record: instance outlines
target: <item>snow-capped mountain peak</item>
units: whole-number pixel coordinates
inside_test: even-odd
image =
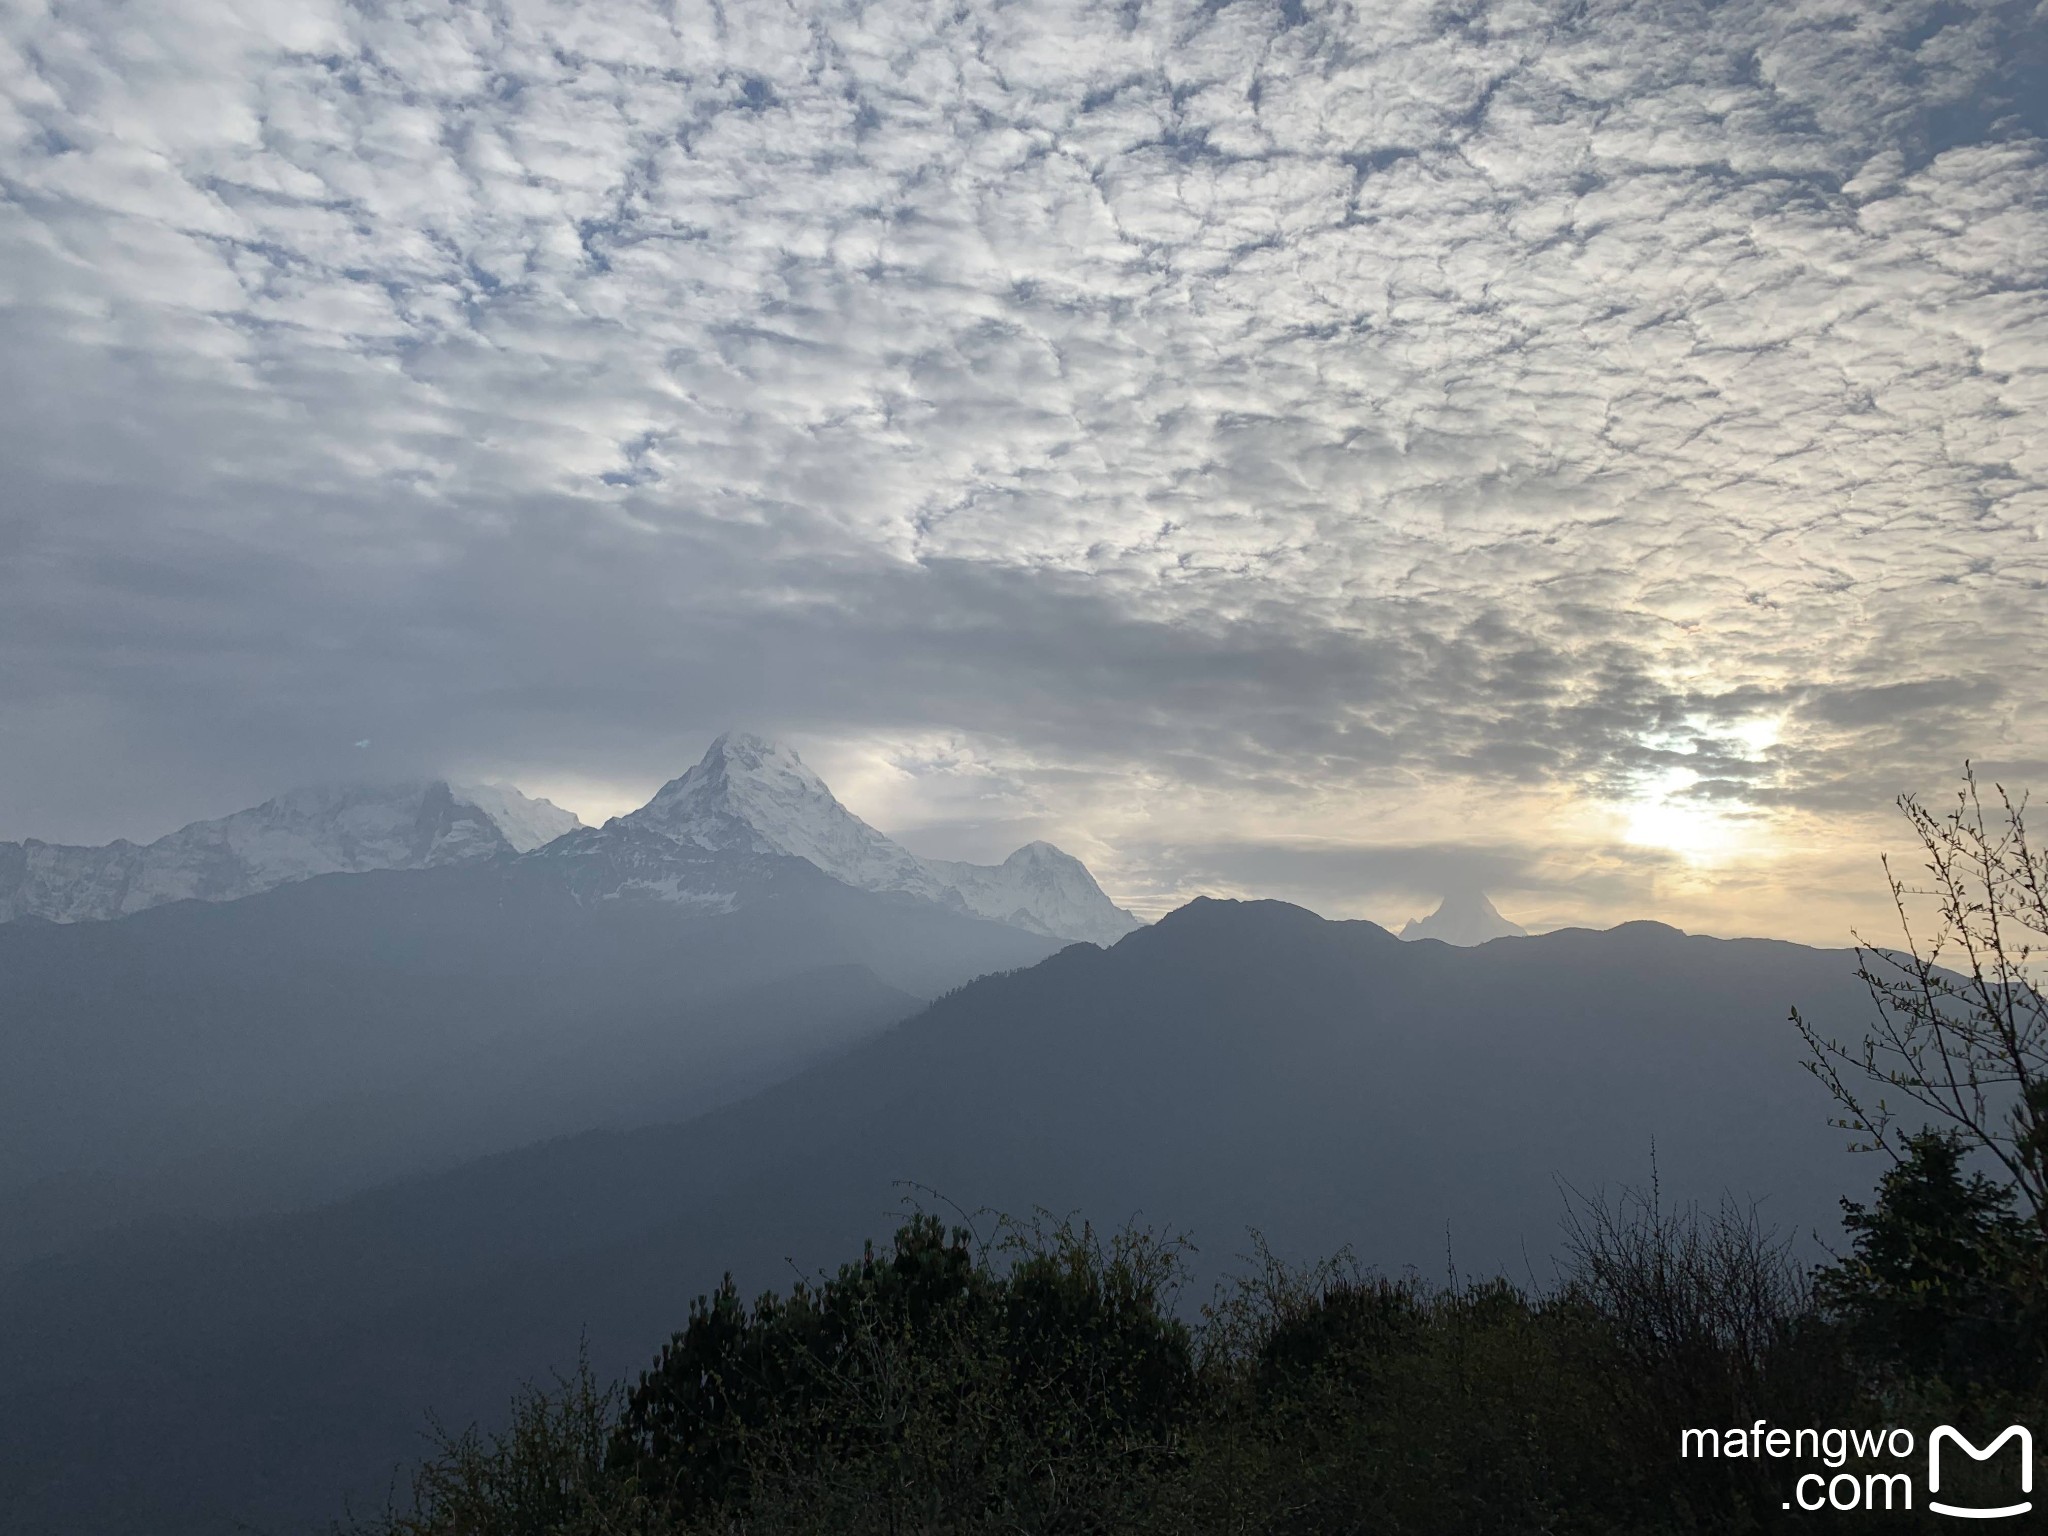
[[[1012,852],[999,866],[981,866],[963,862],[927,860],[926,867],[952,887],[971,912],[1052,936],[1109,945],[1143,924],[1111,902],[1083,863],[1047,841],[1033,841]]]
[[[785,825],[828,820],[835,811],[846,814],[824,782],[788,746],[754,735],[732,731],[717,738],[694,767],[666,784],[643,806],[625,819],[657,827],[679,838],[691,838],[702,822],[726,816],[761,822],[764,834]]]
[[[846,884],[874,891],[899,891],[944,902],[945,888],[916,857],[845,809],[821,779],[786,745],[747,733],[734,732],[718,737],[695,767],[662,787],[646,805],[621,820],[637,827],[654,829],[676,841],[712,851],[745,851],[801,858]]]

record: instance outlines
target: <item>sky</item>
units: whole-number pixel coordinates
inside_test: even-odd
[[[635,805],[730,725],[790,738],[855,811],[928,855],[987,858],[1049,836],[1147,916],[1200,892],[1286,896],[1328,913],[1398,921],[1469,885],[1533,928],[1653,917],[1697,931],[1835,942],[1884,927],[1879,851],[1908,847],[1892,797],[1948,794],[1965,757],[2015,787],[2048,780],[2048,5],[1817,0],[1614,3],[769,3],[765,0],[331,4],[326,0],[0,1],[0,838],[146,838],[302,783],[421,774],[506,778],[595,819]]]

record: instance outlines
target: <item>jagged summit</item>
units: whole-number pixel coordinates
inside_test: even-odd
[[[640,809],[630,814],[633,819],[654,824],[682,823],[699,814],[722,812],[743,814],[750,809],[769,810],[778,805],[786,807],[807,802],[838,803],[822,780],[786,745],[748,732],[729,732],[716,737],[697,764],[665,785]]]
[[[298,788],[221,819],[193,822],[147,845],[121,840],[96,848],[35,841],[0,843],[0,921],[33,915],[61,922],[104,920],[182,899],[229,901],[317,875],[442,866],[521,853],[581,824],[571,813],[505,785],[460,786],[433,780]]]
[[[1527,936],[1528,930],[1502,916],[1483,892],[1469,891],[1446,896],[1435,911],[1426,918],[1412,919],[1403,927],[1399,936],[1403,939],[1436,939],[1457,946],[1475,946],[1496,938]]]
[[[653,829],[678,842],[717,852],[741,850],[803,858],[834,878],[863,889],[901,892],[944,902],[948,888],[913,855],[845,809],[819,777],[786,745],[746,732],[729,732],[716,739],[696,766],[663,786],[647,804],[620,820],[637,827]]]
[[[846,809],[817,774],[787,745],[756,734],[734,730],[717,738],[694,767],[666,784],[643,806],[604,828],[618,844],[615,862],[631,868],[634,891],[699,902],[736,900],[738,885],[710,855],[791,857],[803,859],[836,880],[863,890],[905,894],[1051,937],[1109,944],[1141,924],[1111,902],[1082,863],[1046,841],[1029,843],[995,866],[920,858]],[[650,835],[676,846],[680,857],[670,868],[651,867],[646,854]],[[596,839],[586,837],[576,851],[581,857],[596,852]]]

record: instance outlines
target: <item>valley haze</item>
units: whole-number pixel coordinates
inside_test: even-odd
[[[592,828],[502,785],[486,795],[445,782],[297,793],[137,848],[24,852],[0,951],[0,1444],[0,1501],[16,1530],[208,1531],[214,1508],[261,1522],[315,1519],[407,1457],[422,1408],[481,1414],[580,1333],[604,1370],[621,1371],[724,1271],[756,1286],[872,1237],[913,1188],[973,1207],[1069,1209],[1167,1222],[1198,1242],[1201,1275],[1220,1275],[1254,1227],[1288,1254],[1352,1247],[1391,1268],[1433,1263],[1449,1232],[1456,1263],[1476,1270],[1550,1262],[1564,1179],[1587,1187],[1656,1170],[1673,1199],[1755,1191],[1794,1233],[1829,1227],[1848,1167],[1783,1012],[1790,1000],[1846,1029],[1863,997],[1848,954],[1764,941],[1721,942],[1650,923],[1528,936],[1468,887],[1403,934],[1273,901],[1198,900],[1147,926],[1110,901],[1080,861],[1039,841],[990,866],[919,858],[854,815],[787,745],[734,731],[637,809]],[[154,1385],[108,1413],[115,1375],[141,1370]],[[346,1380],[306,1364],[346,1336]]]

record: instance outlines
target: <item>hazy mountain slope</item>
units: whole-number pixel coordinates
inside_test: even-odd
[[[0,922],[27,916],[65,922],[109,919],[179,900],[231,901],[316,875],[445,866],[524,852],[580,824],[572,814],[504,785],[462,787],[435,782],[299,789],[223,818],[192,823],[145,846],[121,840],[98,848],[51,844],[35,840],[0,844]]]
[[[796,859],[727,861],[724,876],[751,894],[744,909],[712,915],[655,901],[583,900],[550,863],[527,861],[308,880],[230,904],[178,903],[105,924],[0,924],[0,1192],[86,1169],[167,1190],[179,1182],[227,1207],[325,1193],[546,1135],[663,1111],[646,1100],[649,1031],[671,1032],[670,1063],[695,1062],[705,1081],[665,1110],[669,1118],[705,1103],[704,1095],[797,1063],[814,1034],[847,1039],[970,977],[1043,959],[1056,942],[913,900],[850,890]],[[798,1013],[768,1011],[752,1032],[695,1023],[708,1008],[743,1012],[746,992],[822,970],[826,977]]]
[[[844,1257],[886,1227],[896,1179],[922,1180],[967,1205],[1079,1207],[1110,1223],[1135,1213],[1191,1230],[1211,1266],[1227,1260],[1254,1223],[1296,1254],[1352,1243],[1373,1263],[1459,1269],[1548,1267],[1563,1177],[1585,1188],[1647,1175],[1654,1140],[1666,1199],[1753,1193],[1787,1226],[1832,1223],[1837,1195],[1867,1186],[1872,1165],[1845,1156],[1783,1015],[1796,1001],[1827,1028],[1851,1030],[1864,1010],[1849,955],[1774,943],[1693,938],[1650,924],[1498,942],[1476,950],[1399,942],[1369,923],[1330,924],[1286,905],[1200,902],[1106,950],[1072,947],[1028,971],[979,981],[891,1031],[768,1091],[685,1125],[580,1137],[525,1150],[305,1215],[171,1241],[121,1243],[0,1281],[0,1505],[18,1529],[210,1530],[229,1512],[282,1524],[331,1512],[345,1487],[375,1495],[429,1403],[456,1417],[494,1410],[514,1380],[566,1359],[586,1324],[601,1369],[626,1369],[685,1317],[688,1299],[730,1267],[750,1289]]]
[[[439,1073],[339,1091],[299,1107],[286,1124],[273,1117],[183,1141],[175,1155],[120,1159],[116,1173],[101,1163],[0,1189],[0,1270],[67,1248],[91,1233],[131,1224],[292,1208],[335,1198],[384,1179],[415,1174],[549,1136],[678,1119],[754,1091],[905,1017],[920,1006],[919,999],[881,982],[862,966],[838,964],[663,1007],[618,1014],[586,1013],[557,1041],[480,1059],[454,1081]]]

